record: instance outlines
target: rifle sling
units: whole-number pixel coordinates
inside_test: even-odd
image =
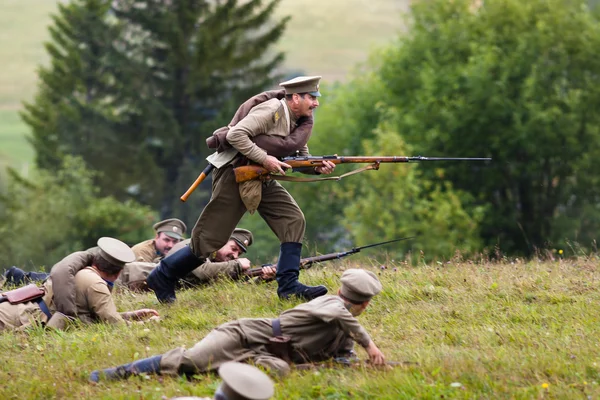
[[[375,163],[368,165],[338,176],[317,178],[307,178],[291,176],[279,175],[267,175],[265,179],[273,179],[285,181],[308,182],[320,181],[329,180],[333,180],[338,181],[345,177],[363,172],[369,170],[379,170],[379,163]]]
[[[40,298],[34,300],[34,302],[37,302],[39,307],[47,317],[49,321],[52,317],[52,314],[49,309],[47,305],[44,301],[43,298],[40,297]]]

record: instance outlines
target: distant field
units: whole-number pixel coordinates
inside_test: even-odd
[[[292,15],[292,20],[279,48],[287,53],[286,69],[322,75],[327,82],[343,80],[356,64],[366,60],[370,50],[387,42],[401,29],[399,14],[407,9],[408,0],[285,0],[277,11],[277,16]],[[28,129],[21,121],[18,114],[22,101],[30,101],[35,93],[37,79],[36,70],[40,64],[48,63],[48,59],[42,43],[49,38],[47,28],[51,21],[50,14],[56,11],[58,0],[3,0],[0,5],[0,168],[6,164],[25,169],[33,160],[33,152],[25,138]]]

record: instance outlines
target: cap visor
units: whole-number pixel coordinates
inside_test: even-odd
[[[235,238],[232,238],[243,251],[243,252],[247,252],[247,248],[246,247],[242,242]]]
[[[309,94],[315,97],[321,97],[321,93],[318,91],[314,91],[316,92],[309,92]]]
[[[182,236],[174,232],[170,232],[164,231],[165,235],[166,235],[172,238],[177,239],[182,239]]]

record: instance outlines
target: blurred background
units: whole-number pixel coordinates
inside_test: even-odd
[[[320,104],[309,146],[313,155],[413,155],[459,157],[493,157],[492,163],[463,163],[383,164],[381,168],[336,182],[284,183],[305,213],[307,224],[304,255],[324,253],[415,234],[418,238],[378,249],[386,261],[445,260],[470,257],[562,257],[595,252],[600,218],[600,168],[596,161],[600,153],[600,29],[596,1],[537,0],[424,0],[411,2],[402,0],[237,0],[71,0],[3,0],[0,11],[0,268],[16,265],[29,270],[51,265],[71,252],[94,246],[99,236],[115,236],[132,245],[154,236],[151,225],[160,219],[179,217],[191,228],[210,196],[210,178],[183,204],[178,199],[206,165],[206,140],[216,128],[227,124],[240,103],[258,92],[277,87],[277,82],[300,75],[322,75]],[[241,224],[256,234],[248,256],[258,263],[274,261],[280,244],[258,214],[245,216]],[[336,172],[343,173],[357,166],[339,166]]]

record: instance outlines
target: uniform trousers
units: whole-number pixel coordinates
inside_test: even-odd
[[[211,198],[192,230],[191,249],[198,258],[207,258],[227,243],[231,235],[246,211],[246,208],[240,196],[238,183],[236,183],[232,165],[227,165],[213,171],[213,189]],[[303,239],[306,225],[304,215],[296,202],[283,186],[274,180],[266,180],[262,185],[262,199],[257,210],[261,216],[282,243],[289,242],[301,243]]]

